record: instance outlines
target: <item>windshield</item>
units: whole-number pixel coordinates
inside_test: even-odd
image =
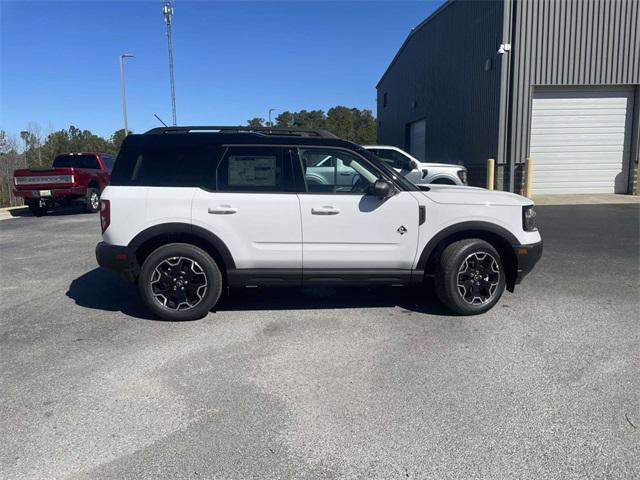
[[[390,177],[399,184],[406,190],[411,191],[419,191],[420,189],[414,184],[398,173],[384,161],[375,155],[371,152],[363,148],[359,148],[357,153],[359,153],[374,163],[376,167],[383,171]]]

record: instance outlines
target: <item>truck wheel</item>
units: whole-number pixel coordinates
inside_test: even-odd
[[[443,252],[436,270],[435,281],[436,294],[447,307],[456,313],[462,315],[472,315],[486,312],[497,303],[505,289],[505,274],[499,253],[486,241],[478,239],[465,239],[453,243],[446,247]]]
[[[91,213],[95,213],[99,211],[100,207],[100,193],[98,189],[92,188],[87,189],[86,202],[86,208],[87,212]]]
[[[189,244],[175,243],[161,246],[149,255],[142,266],[138,282],[141,295],[145,303],[150,309],[154,313],[164,320],[179,321],[194,320],[204,317],[216,304],[221,294],[222,288],[222,274],[215,261],[204,250]]]
[[[28,204],[28,208],[31,214],[37,217],[40,217],[46,215],[48,210],[48,206],[47,205],[43,206],[39,206],[39,202],[29,202]]]

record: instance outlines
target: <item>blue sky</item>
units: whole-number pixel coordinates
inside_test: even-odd
[[[440,5],[443,1],[300,1],[292,2],[198,1],[176,0],[174,22],[174,55],[178,124],[243,124],[252,116],[266,117],[269,107],[278,110],[327,109],[338,104],[375,110],[375,85],[410,30]],[[122,127],[119,81],[118,56],[124,52],[136,55],[126,63],[126,83],[130,130],[139,132],[158,125],[152,114],[157,113],[167,124],[171,121],[166,41],[160,1],[50,1],[44,2],[0,0],[1,76],[0,128],[16,134],[30,122],[37,122],[43,130],[65,128],[71,124],[104,136]]]

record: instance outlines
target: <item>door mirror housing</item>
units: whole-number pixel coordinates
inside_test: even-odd
[[[412,170],[414,170],[418,168],[419,166],[418,162],[411,160],[409,165],[409,169]]]
[[[386,180],[382,179],[378,179],[371,187],[370,192],[373,195],[381,199],[389,198],[394,192],[394,188],[392,184]]]

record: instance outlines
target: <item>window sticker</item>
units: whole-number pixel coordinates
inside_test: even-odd
[[[231,155],[228,160],[228,186],[276,186],[276,156],[237,156]]]

